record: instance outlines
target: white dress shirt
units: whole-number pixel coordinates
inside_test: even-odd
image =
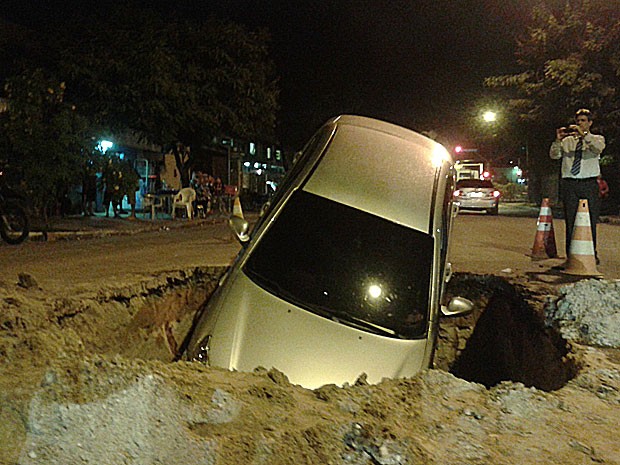
[[[583,147],[580,173],[575,175],[571,174],[571,169],[575,155],[575,151],[579,137],[577,136],[568,136],[559,141],[555,139],[550,148],[550,158],[555,159],[562,159],[561,172],[562,178],[567,178],[580,179],[596,177],[600,174],[600,167],[599,162],[600,156],[605,147],[605,138],[601,135],[595,135],[588,132],[583,139]]]

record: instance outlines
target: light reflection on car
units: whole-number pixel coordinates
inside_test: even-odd
[[[259,366],[278,369],[288,376],[291,382],[312,388],[329,383],[351,383],[364,372],[369,382],[378,382],[384,377],[409,376],[431,365],[444,286],[451,273],[447,258],[451,220],[453,179],[447,152],[435,142],[409,130],[368,118],[343,116],[326,123],[309,142],[263,216],[248,236],[247,221],[234,217],[231,222],[245,246],[206,307],[192,335],[188,351],[189,358],[230,369],[249,371]],[[466,300],[456,298],[445,310],[458,315],[471,309]]]

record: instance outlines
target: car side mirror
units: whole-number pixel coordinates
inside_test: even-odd
[[[473,310],[474,306],[473,302],[468,299],[461,297],[453,297],[450,301],[447,306],[441,306],[441,311],[444,316],[461,316],[465,315],[469,313]]]
[[[249,225],[248,221],[241,217],[237,216],[231,216],[229,219],[229,225],[231,229],[240,243],[243,244],[247,243],[250,239],[249,230]]]
[[[270,201],[266,201],[261,207],[259,214],[259,218],[262,218],[271,206],[271,202]]]

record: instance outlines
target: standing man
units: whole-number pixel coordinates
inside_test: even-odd
[[[566,232],[566,252],[568,257],[575,219],[580,199],[587,199],[588,203],[593,242],[596,258],[596,263],[600,264],[596,250],[596,229],[600,208],[599,188],[597,178],[600,174],[600,167],[599,162],[600,156],[605,147],[605,140],[603,136],[593,134],[589,131],[593,123],[591,112],[587,109],[581,109],[576,112],[575,118],[576,124],[556,129],[556,139],[550,147],[550,158],[555,159],[561,159],[561,173],[560,196],[563,203]]]

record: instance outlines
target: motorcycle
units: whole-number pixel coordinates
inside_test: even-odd
[[[0,171],[0,237],[7,243],[13,245],[20,244],[28,237],[30,225],[28,216],[23,202],[19,195],[15,193],[4,184],[2,177],[2,171]]]

